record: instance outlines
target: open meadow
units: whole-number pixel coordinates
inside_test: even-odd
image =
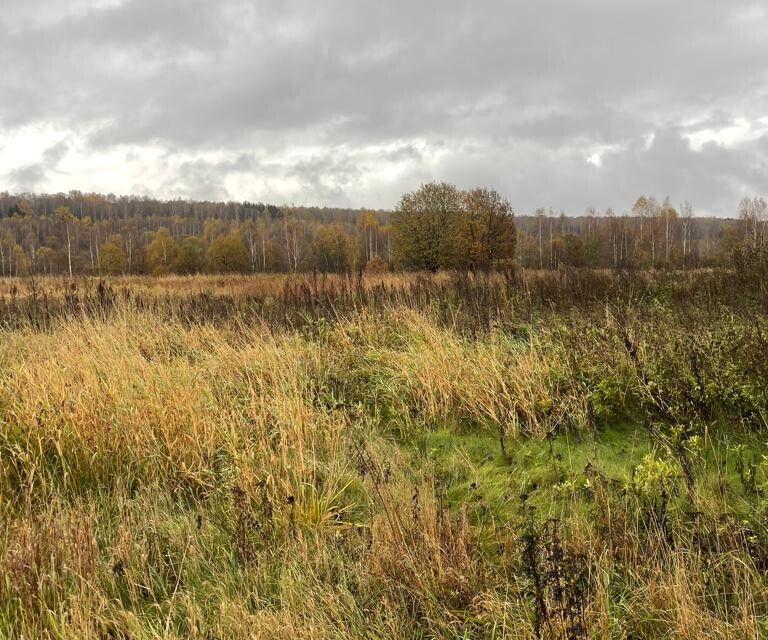
[[[768,328],[764,290],[732,273],[710,271],[614,273],[609,271],[565,270],[484,275],[264,276],[6,280],[0,287],[0,637],[15,638],[595,638],[761,638],[768,634],[768,391]]]
[[[768,640],[768,0],[612,2],[601,0],[451,2],[299,0],[0,0],[0,640]]]

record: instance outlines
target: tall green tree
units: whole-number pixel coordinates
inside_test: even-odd
[[[201,239],[194,236],[190,236],[183,239],[179,247],[173,266],[174,272],[187,275],[197,273],[203,270],[205,259],[205,248]]]
[[[398,206],[392,215],[393,255],[396,264],[406,269],[434,271],[439,269],[453,266],[458,254],[457,239],[464,206],[463,193],[452,184],[435,182],[424,185],[416,191],[403,195]]]
[[[419,190],[404,195],[392,216],[393,252],[395,262],[402,268],[434,271],[438,269],[488,269],[510,263],[514,257],[516,236],[512,207],[496,191],[480,188],[465,192],[448,183],[431,183],[422,186]]]

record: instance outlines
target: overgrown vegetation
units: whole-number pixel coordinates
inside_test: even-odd
[[[727,272],[513,272],[491,275],[184,278],[2,282],[0,353],[0,636],[12,638],[241,638],[266,637],[557,638],[763,638],[768,632],[768,485],[767,302],[759,280],[740,269]]]

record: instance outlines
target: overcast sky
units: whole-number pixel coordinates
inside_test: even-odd
[[[589,206],[627,211],[639,194],[670,196],[674,204],[690,199],[699,214],[732,215],[744,195],[768,195],[768,11],[765,0],[475,0],[0,0],[0,191],[94,191],[188,198],[254,200],[283,203],[392,208],[402,193],[432,179],[497,188],[521,214],[542,206],[577,214]]]

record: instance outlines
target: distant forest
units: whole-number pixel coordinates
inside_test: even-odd
[[[0,191],[0,272],[1,276],[89,274],[150,274],[212,272],[380,271],[401,268],[393,244],[393,213],[383,211],[287,206],[248,202],[166,201],[142,197],[129,197],[72,191],[67,194],[12,194]],[[516,236],[515,260],[521,267],[555,269],[565,266],[607,268],[694,268],[726,265],[734,248],[744,243],[763,244],[766,240],[766,202],[761,199],[746,199],[736,208],[739,218],[727,219],[697,217],[689,204],[676,208],[669,202],[640,196],[628,213],[618,215],[609,210],[600,214],[593,210],[576,217],[539,210],[533,215],[515,215]]]

